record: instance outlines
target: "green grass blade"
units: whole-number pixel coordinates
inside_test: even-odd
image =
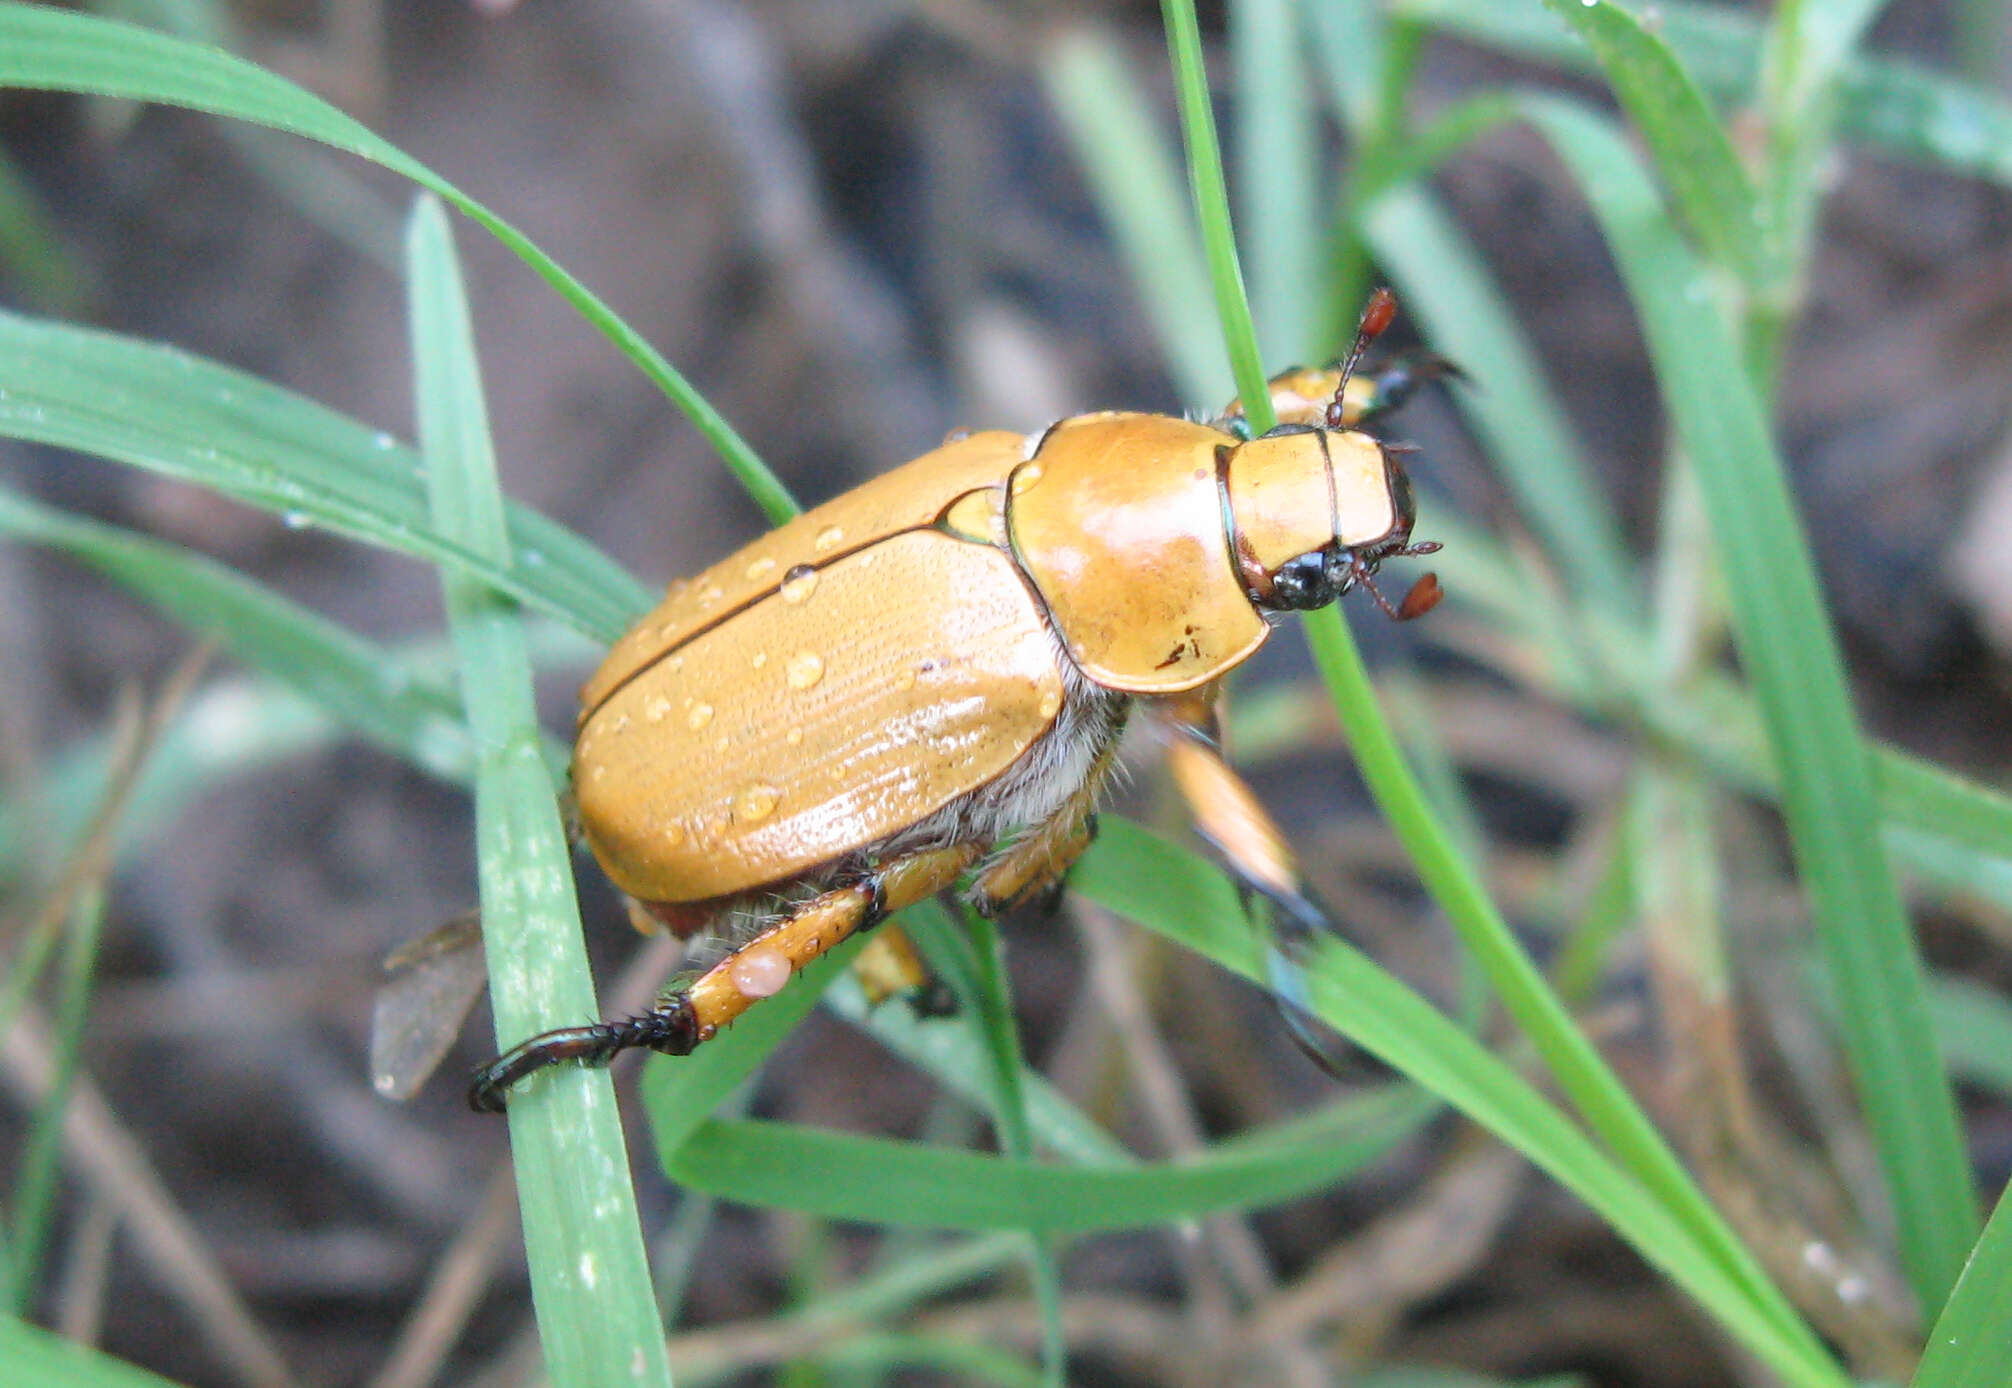
[[[1208,277],[1177,160],[1149,117],[1150,105],[1122,55],[1104,34],[1085,28],[1065,35],[1053,47],[1041,69],[1048,95],[1150,324],[1183,400],[1194,408],[1215,409],[1233,392],[1232,375],[1212,313],[1194,289]]]
[[[904,1004],[870,1008],[856,980],[842,977],[825,994],[824,1001],[840,1016],[867,1031],[890,1050],[927,1072],[948,1090],[979,1110],[992,1101],[993,1059],[972,1027],[940,1024],[940,1019],[920,1018]],[[1043,1078],[1029,1069],[1020,1076],[1030,1131],[1037,1147],[1065,1160],[1088,1163],[1122,1163],[1131,1160],[1126,1149]]]
[[[79,312],[85,301],[86,277],[74,253],[64,244],[52,224],[37,192],[28,184],[11,158],[0,157],[0,262],[14,291],[40,310],[55,313]]]
[[[17,1163],[7,1245],[9,1279],[17,1311],[31,1310],[39,1295],[44,1257],[62,1163],[64,1119],[81,1057],[84,1027],[93,985],[104,918],[103,890],[92,888],[80,894],[65,935],[61,988],[52,1047],[56,1061],[49,1087],[35,1107]]]
[[[1585,601],[1625,612],[1639,608],[1639,587],[1611,500],[1597,483],[1566,414],[1545,379],[1535,349],[1479,256],[1428,189],[1414,183],[1391,189],[1361,211],[1364,238],[1399,290],[1405,306],[1434,347],[1455,362],[1487,363],[1487,378],[1472,389],[1454,388],[1455,401],[1497,459],[1521,513],[1546,542],[1547,551]]]
[[[1874,760],[1874,773],[1883,811],[1889,823],[1905,826],[2002,859],[2012,859],[2012,796],[1971,782],[1943,768],[1901,752],[1883,748]]]
[[[934,1370],[939,1381],[970,1384],[996,1384],[1006,1388],[1021,1388],[1053,1382],[1051,1377],[1038,1373],[1008,1352],[983,1343],[944,1335],[869,1333],[851,1338],[816,1355],[814,1361],[825,1368],[866,1377],[868,1381],[884,1381],[900,1368]]]
[[[1350,947],[1325,943],[1308,969],[1311,1003],[1322,1020],[1517,1148],[1591,1207],[1650,1262],[1704,1304],[1720,1322],[1792,1383],[1844,1388],[1848,1380],[1756,1268],[1745,1278],[1730,1271],[1725,1254],[1699,1235],[1699,1218],[1621,1167],[1505,1063],[1398,980]],[[1088,897],[1255,982],[1265,977],[1261,947],[1246,926],[1235,887],[1219,871],[1124,822],[1109,822],[1071,880]],[[1701,1219],[1708,1224],[1717,1218],[1706,1206]]]
[[[442,583],[477,750],[477,828],[483,920],[499,1044],[596,1014],[574,897],[570,857],[540,743],[519,616],[509,602],[466,575],[443,570]],[[670,1383],[662,1326],[657,1317],[612,1084],[606,1072],[575,1068],[552,1074],[513,1095],[509,1116],[526,1247],[547,1372],[557,1388]],[[421,199],[410,227],[411,313],[421,431],[436,522],[465,546],[500,562],[507,558],[507,537],[467,312],[445,214],[431,199]]]
[[[1702,248],[1751,287],[1763,280],[1762,239],[1756,193],[1723,126],[1669,45],[1632,13],[1611,3],[1587,5],[1579,0],[1546,0],[1549,9],[1584,39],[1618,99],[1645,140],[1676,207]]]
[[[2008,1382],[2008,1364],[2012,1364],[2012,1186],[2001,1197],[1929,1335],[1923,1355],[1910,1388],[1987,1388]]]
[[[518,600],[545,610],[606,642],[617,637],[654,598],[624,570],[579,536],[523,507],[508,507],[509,554],[498,563],[438,532],[429,517],[418,456],[387,434],[256,378],[176,350],[115,335],[0,312],[0,434],[76,450],[203,486],[288,519],[462,569]]]
[[[1378,713],[1365,666],[1343,619],[1333,611],[1316,615],[1307,623],[1316,661],[1331,690],[1360,773],[1413,861],[1420,877],[1585,1122],[1608,1144],[1621,1162],[1688,1232],[1780,1333],[1803,1340],[1807,1353],[1817,1354],[1816,1342],[1751,1254],[1718,1215],[1666,1143],[1586,1037],[1495,908],[1475,874],[1431,811],[1388,727]],[[1423,1080],[1410,1066],[1401,1065],[1413,1078]]]
[[[1323,282],[1324,213],[1328,204],[1315,108],[1304,63],[1298,0],[1243,0],[1228,10],[1229,48],[1234,75],[1237,206],[1251,265],[1250,293],[1262,359],[1279,366],[1335,355],[1338,345],[1327,339],[1317,289]]]
[[[1355,220],[1359,235],[1400,293],[1405,309],[1434,348],[1455,362],[1487,363],[1487,381],[1452,391],[1454,401],[1496,458],[1525,518],[1544,540],[1576,590],[1623,613],[1632,610],[1638,586],[1611,501],[1596,482],[1567,416],[1546,382],[1533,347],[1479,255],[1420,178],[1492,125],[1507,108],[1487,100],[1457,110],[1423,133],[1371,141],[1368,167],[1360,171]],[[1370,104],[1361,96],[1363,56],[1348,40],[1369,25],[1367,17],[1352,25],[1327,21],[1316,26],[1319,58],[1333,108],[1346,117]],[[1378,135],[1350,120],[1359,140]]]
[[[764,512],[776,522],[795,512],[795,502],[737,433],[669,363],[593,294],[507,222],[426,167],[325,102],[293,84],[226,52],[122,24],[37,6],[0,4],[0,85],[87,93],[180,106],[288,131],[371,160],[438,194],[479,224],[553,286],[663,390],[712,445]]]
[[[1724,572],[1741,575],[1742,591],[1728,614],[1780,768],[1783,810],[1814,909],[1819,938],[1840,999],[1843,1043],[1894,1200],[1904,1266],[1923,1305],[1939,1308],[1975,1235],[1977,1215],[1954,1100],[1928,1025],[1921,965],[1882,850],[1867,747],[1859,735],[1839,653],[1779,457],[1709,278],[1683,245],[1631,151],[1609,125],[1574,105],[1534,98],[1527,108],[1583,188],[1605,230],[1637,308],[1673,421],[1698,479]]]
[[[171,1381],[102,1352],[65,1339],[11,1316],[0,1315],[0,1365],[4,1365],[9,1388],[176,1388]]]
[[[332,716],[426,772],[450,780],[466,780],[472,759],[459,699],[446,687],[417,676],[387,652],[225,566],[182,548],[50,508],[0,487],[0,536],[55,547],[116,580],[196,634],[211,638],[239,660],[289,684]]]
[[[982,1038],[984,1051],[990,1062],[990,1111],[999,1142],[1009,1160],[1032,1162],[1034,1145],[1022,1079],[1025,1066],[1006,975],[1003,949],[996,924],[966,907],[960,910],[963,939],[969,946],[970,968],[961,994],[975,1005],[972,1023]],[[1042,1329],[1042,1361],[1047,1378],[1057,1386],[1065,1382],[1067,1355],[1063,1325],[1061,1271],[1052,1246],[1033,1224],[1020,1222],[1027,1235],[1028,1260]]]
[[[1346,1101],[1286,1137],[1267,1131],[1221,1143],[1176,1162],[1119,1167],[1068,1166],[774,1122],[709,1120],[667,1160],[673,1179],[721,1198],[867,1223],[983,1230],[1030,1229],[1051,1234],[1159,1226],[1225,1211],[1260,1209],[1330,1186],[1377,1160],[1417,1127],[1432,1109],[1414,1094],[1386,1091],[1365,1100]]]
[[[1254,432],[1263,433],[1275,424],[1251,311],[1245,295],[1193,0],[1163,0],[1162,9],[1180,108],[1189,177],[1222,336],[1229,355],[1237,391]]]
[[[1898,157],[1947,171],[2012,186],[2012,104],[2001,94],[1902,60],[1854,55],[1838,73],[1837,133]],[[1722,101],[1747,103],[1757,92],[1761,62],[1761,29],[1750,15],[1727,6],[1667,0],[1657,5],[1659,32],[1697,83]],[[1504,0],[1477,6],[1466,0],[1396,0],[1396,12],[1472,40],[1540,61],[1580,70],[1592,67],[1590,52],[1543,10],[1543,0]]]
[[[2002,1098],[2012,1099],[2012,999],[1968,978],[1935,975],[1930,982],[1929,1002],[1934,1028],[1952,1071],[1958,1077],[1994,1091]]]

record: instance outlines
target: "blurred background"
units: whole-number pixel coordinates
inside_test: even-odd
[[[1225,400],[1182,397],[1091,197],[1044,80],[1062,44],[1094,34],[1172,114],[1157,6],[822,0],[534,0],[526,5],[329,1],[165,8],[140,17],[201,30],[320,93],[512,220],[666,353],[806,502],[820,500],[969,426],[1029,429],[1082,409],[1205,410]],[[106,1171],[62,1182],[42,1316],[96,1332],[112,1351],[192,1385],[259,1381],[227,1345],[242,1314],[308,1384],[526,1383],[537,1370],[500,1125],[465,1113],[454,1075],[492,1049],[481,1011],[442,1078],[402,1107],[373,1094],[364,1057],[381,956],[475,904],[468,799],[372,748],[340,741],[286,757],[251,756],[120,853],[84,1058]],[[1879,737],[1994,784],[2012,755],[2006,656],[2012,652],[2012,204],[2003,185],[1857,152],[1838,160],[1780,396],[1781,429],[1867,724]],[[1065,1257],[1081,1383],[1285,1382],[1286,1369],[1225,1366],[1255,1341],[1296,1346],[1302,1381],[1338,1381],[1345,1365],[1427,1363],[1510,1380],[1565,1373],[1612,1386],[1751,1382],[1751,1368],[1577,1203],[1463,1126],[1445,1121],[1347,1188],[1206,1228],[1087,1239]],[[8,305],[166,342],[267,377],[403,439],[414,435],[398,245],[409,185],[318,148],[176,111],[9,91],[0,101],[0,141],[36,223],[15,221],[0,279]],[[762,528],[758,514],[660,393],[518,261],[463,223],[460,234],[506,491],[594,540],[652,587],[711,562]],[[1298,1111],[1334,1084],[1295,1052],[1260,994],[1080,906],[1007,929],[1029,1056],[1145,1156]],[[1634,319],[1586,206],[1537,137],[1511,124],[1448,163],[1435,183],[1500,280],[1635,542],[1652,538],[1666,428]],[[108,735],[122,696],[157,693],[193,648],[188,634],[62,556],[0,544],[0,767],[10,812],[0,918],[29,915],[68,845],[41,837],[31,808],[77,747]],[[1487,830],[1493,884],[1518,923],[1592,891],[1585,833],[1623,774],[1623,739],[1504,677],[1355,612],[1365,642],[1402,660],[1402,690],[1435,719]],[[1369,950],[1432,992],[1451,990],[1450,946],[1351,775],[1297,640],[1275,641],[1246,680],[1251,774]],[[432,570],[96,460],[5,443],[0,482],[52,502],[193,546],[380,640],[424,640],[441,629]],[[688,1261],[678,1352],[764,1383],[822,1342],[778,1337],[776,1313],[885,1256],[882,1235],[729,1206],[694,1214],[637,1148],[642,1199],[665,1258]],[[804,1121],[905,1136],[967,1132],[970,1119],[855,1029],[820,1013],[767,1070],[756,1108]],[[1912,0],[1889,7],[1870,47],[2003,89],[2012,45],[1999,7]],[[1395,430],[1420,444],[1421,539],[1442,506],[1517,538],[1500,485],[1443,393],[1426,393]],[[1681,1085],[1636,949],[1613,960],[1588,1024],[1668,1129]],[[1740,896],[1751,1003],[1766,1000],[1799,906],[1766,823]],[[1919,914],[1931,958],[2004,986],[2012,925],[1984,896],[1942,893]],[[1496,85],[1577,81],[1455,36],[1431,35],[1416,92],[1426,111]],[[1028,1349],[1034,1324],[1010,1275],[919,1311],[917,1324]],[[638,943],[585,861],[580,875],[604,1000]],[[2012,1165],[2012,1109],[1978,1091],[1970,1131],[1988,1184]],[[9,1043],[0,1155],[17,1152],[36,1059]],[[547,727],[562,732],[594,653],[582,644],[541,689]],[[463,1279],[466,1324],[415,1326],[413,1310],[441,1276]],[[239,674],[221,662],[201,677],[190,708],[228,724]],[[1126,802],[1142,817],[1178,824],[1144,748]],[[194,1247],[214,1258],[235,1305],[192,1299]],[[1807,1041],[1791,1017],[1760,1043],[1768,1057]]]

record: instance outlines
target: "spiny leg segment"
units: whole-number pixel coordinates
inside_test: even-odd
[[[470,1085],[469,1104],[480,1112],[502,1112],[511,1087],[536,1071],[566,1061],[603,1066],[624,1050],[642,1048],[670,1055],[686,1055],[756,1003],[780,990],[793,974],[861,929],[868,928],[885,916],[952,886],[979,856],[980,846],[967,844],[919,851],[870,868],[855,881],[834,887],[790,909],[782,919],[720,961],[688,987],[665,994],[651,1011],[627,1018],[550,1031],[528,1039],[480,1069]]]

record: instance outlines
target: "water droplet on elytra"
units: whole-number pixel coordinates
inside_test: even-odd
[[[745,577],[751,581],[760,580],[777,566],[776,560],[768,556],[761,556],[750,563],[745,570]]]
[[[800,651],[790,658],[787,669],[787,682],[791,688],[799,690],[809,689],[820,681],[824,673],[824,662],[820,656],[810,651]]]
[[[784,602],[792,604],[800,603],[809,597],[816,587],[818,580],[817,571],[809,565],[798,565],[789,570],[780,586],[779,592]]]
[[[701,702],[693,705],[687,713],[687,725],[694,732],[702,730],[713,720],[714,710],[711,705]]]
[[[815,549],[821,553],[830,551],[843,541],[844,533],[842,528],[837,526],[829,526],[823,530],[815,537],[814,544]]]
[[[734,809],[736,819],[742,821],[757,821],[771,815],[778,806],[782,792],[774,786],[758,784],[742,790],[736,798]]]
[[[671,701],[659,692],[650,696],[644,703],[644,716],[652,723],[660,723],[671,711]]]

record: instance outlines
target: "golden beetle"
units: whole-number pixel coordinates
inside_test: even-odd
[[[1367,307],[1351,354],[1338,369],[1286,372],[1270,385],[1282,424],[1254,439],[1235,405],[1214,423],[1115,411],[1064,419],[1039,434],[968,433],[793,520],[670,592],[617,644],[585,687],[572,777],[583,837],[637,914],[685,936],[741,917],[746,941],[709,971],[640,1016],[547,1033],[526,1041],[477,1072],[470,1104],[494,1112],[518,1079],[562,1059],[601,1063],[634,1046],[686,1055],[817,956],[890,913],[959,884],[974,908],[991,914],[1057,885],[1093,837],[1095,805],[1129,712],[1142,704],[1176,731],[1168,752],[1179,788],[1241,882],[1316,923],[1282,835],[1218,752],[1216,684],[1266,640],[1275,613],[1323,607],[1360,582],[1394,618],[1418,615],[1439,595],[1429,574],[1393,609],[1370,580],[1383,559],[1431,553],[1438,545],[1410,543],[1414,502],[1393,450],[1353,426],[1392,403],[1350,378],[1362,351],[1394,315],[1395,299],[1380,289]]]

